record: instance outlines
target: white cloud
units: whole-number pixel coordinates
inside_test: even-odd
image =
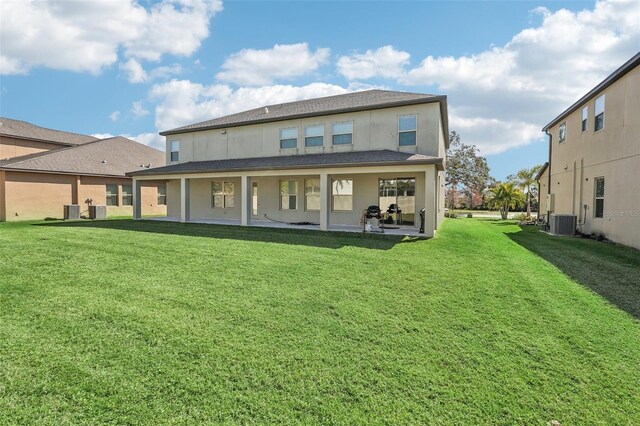
[[[288,45],[276,45],[272,48],[263,50],[245,49],[228,57],[222,66],[223,71],[219,72],[216,76],[218,80],[241,85],[258,86],[271,84],[275,80],[292,78],[304,75],[315,71],[329,59],[330,49],[326,48],[319,48],[315,52],[311,52],[307,43],[299,43]]]
[[[127,79],[130,83],[142,83],[147,81],[148,77],[147,73],[143,68],[141,64],[134,58],[130,58],[129,60],[125,62],[120,64],[119,69],[125,72]]]
[[[512,147],[535,142],[543,137],[539,129],[574,102],[637,52],[640,45],[640,8],[637,1],[609,0],[596,2],[594,9],[572,12],[564,9],[552,12],[545,8],[538,8],[531,12],[542,18],[542,24],[519,32],[506,45],[493,47],[476,54],[457,57],[427,57],[418,65],[412,68],[407,67],[408,57],[401,57],[390,45],[364,54],[340,58],[337,69],[348,78],[355,80],[377,77],[389,77],[406,86],[436,86],[449,97],[449,105],[453,112],[449,125],[452,130],[465,129],[464,142],[476,144],[485,154],[501,152]],[[379,57],[387,58],[389,62],[375,61]],[[386,47],[387,55],[378,54]],[[395,69],[393,63],[393,56],[397,56]],[[387,68],[393,71],[376,71]]]
[[[158,60],[165,54],[186,56],[191,55],[209,35],[209,21],[214,14],[222,9],[220,0],[164,0],[145,8],[142,4],[135,0],[119,1],[26,1],[5,1],[0,4],[0,37],[2,41],[2,51],[0,55],[0,74],[25,74],[33,67],[44,67],[81,72],[97,73],[118,61],[118,51],[122,51],[125,57],[148,60]]]
[[[299,87],[288,85],[275,85],[252,88],[248,87],[234,89],[227,85],[217,84],[206,86],[186,80],[173,80],[154,85],[151,91],[151,97],[158,102],[156,109],[156,128],[165,130],[238,112],[266,105],[345,93],[347,89],[337,85],[322,83],[314,83]]]
[[[364,53],[355,53],[349,56],[344,56],[340,57],[337,63],[338,72],[350,80],[354,80],[367,79],[376,77],[395,78],[401,77],[404,73],[404,67],[409,64],[410,54],[406,52],[397,50],[392,46],[388,45],[375,50],[368,50]]]
[[[131,108],[131,112],[135,118],[140,118],[145,116],[149,114],[148,110],[144,108],[141,101],[134,101]]]
[[[118,120],[120,116],[120,111],[113,111],[109,116],[110,120],[113,122],[119,121]]]

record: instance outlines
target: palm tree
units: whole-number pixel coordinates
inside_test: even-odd
[[[523,203],[524,197],[521,191],[510,182],[506,183],[500,183],[489,190],[489,205],[500,210],[502,220],[507,219],[508,213],[510,208],[514,208]]]
[[[506,178],[512,182],[523,191],[526,193],[526,197],[527,217],[531,217],[531,204],[532,194],[533,188],[536,183],[536,176],[538,172],[542,166],[538,165],[531,168],[524,168],[518,171],[516,175],[511,175]]]

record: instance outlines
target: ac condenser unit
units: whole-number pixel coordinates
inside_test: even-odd
[[[89,207],[89,218],[92,219],[106,219],[107,215],[106,210],[106,206],[104,205],[92,205],[90,206]]]
[[[65,220],[69,220],[80,219],[80,205],[77,205],[73,204],[71,205],[64,205],[64,214],[63,216]]]
[[[577,217],[573,215],[552,214],[550,218],[550,233],[556,235],[562,235],[571,236],[575,234],[577,221]]]

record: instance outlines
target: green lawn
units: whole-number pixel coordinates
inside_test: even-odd
[[[638,319],[640,262],[638,251],[586,240],[551,237],[500,220],[447,219],[437,237],[426,241],[406,241],[390,236],[327,233],[121,220],[100,222],[0,224],[0,424],[199,424],[203,423],[310,424],[545,424],[554,419],[563,424],[640,424],[640,323]]]

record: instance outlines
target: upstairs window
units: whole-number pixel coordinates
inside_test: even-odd
[[[298,182],[294,180],[280,180],[280,206],[281,210],[297,210],[297,202]]]
[[[132,185],[122,185],[122,205],[125,206],[132,206],[133,204],[133,198]]]
[[[566,121],[559,126],[559,143],[562,143],[566,141],[567,134],[566,123]]]
[[[417,125],[417,115],[408,115],[406,116],[401,116],[398,118],[399,146],[412,146],[416,145]]]
[[[212,208],[234,208],[234,184],[231,182],[226,182],[223,181],[219,182],[212,182]]]
[[[159,184],[157,188],[157,205],[166,205],[166,184]]]
[[[118,185],[116,184],[106,184],[106,205],[109,206],[118,206]]]
[[[604,128],[605,110],[605,94],[596,99],[595,104],[594,131],[598,131]]]
[[[315,125],[313,126],[309,126],[305,127],[305,147],[314,147],[323,146],[324,125]]]
[[[341,145],[352,144],[353,122],[345,122],[341,123],[334,123],[332,126],[332,145]]]
[[[581,129],[583,133],[584,132],[587,130],[588,120],[588,106],[585,106],[582,110],[582,125]]]
[[[604,218],[604,197],[605,181],[604,177],[600,177],[595,179],[595,203],[594,218]]]
[[[280,149],[286,149],[297,148],[297,144],[298,130],[297,128],[285,128],[280,130]]]
[[[170,160],[171,162],[175,162],[179,161],[179,141],[172,141],[170,144]]]

